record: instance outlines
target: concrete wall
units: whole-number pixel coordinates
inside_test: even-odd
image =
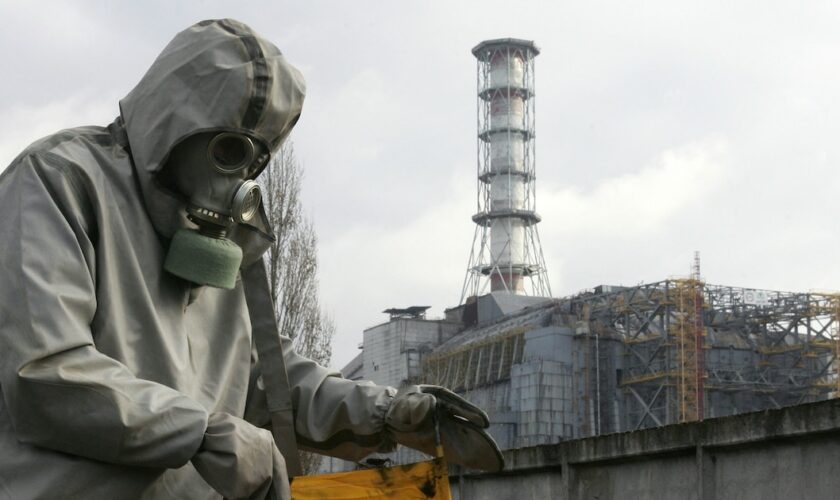
[[[500,474],[460,474],[454,467],[450,479],[454,499],[638,499],[771,499],[840,498],[840,399],[810,404],[708,420],[699,423],[675,425],[629,433],[614,434],[544,446],[505,451],[506,469]]]
[[[364,350],[362,374],[364,380],[370,380],[377,384],[398,386],[404,381],[421,375],[421,353],[423,349],[429,350],[451,338],[461,326],[448,321],[400,318],[366,329],[363,334],[363,342]]]

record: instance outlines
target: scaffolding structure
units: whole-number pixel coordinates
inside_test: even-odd
[[[586,321],[591,336],[619,336],[623,343],[623,358],[617,371],[623,398],[622,430],[631,430],[803,403],[840,395],[840,296],[834,294],[781,292],[704,284],[698,275],[689,278],[583,293],[567,299],[579,321]]]
[[[676,343],[677,363],[677,394],[679,422],[702,421],[705,395],[704,388],[705,371],[704,354],[704,343],[705,333],[703,323],[703,282],[697,278],[675,280],[676,297],[674,338]]]

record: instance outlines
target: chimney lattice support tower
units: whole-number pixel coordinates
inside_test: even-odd
[[[534,85],[534,59],[540,52],[532,41],[507,38],[482,42],[471,51],[477,60],[477,210],[472,219],[477,225],[461,297],[461,304],[470,296],[476,296],[490,291],[539,296],[551,296],[543,253],[536,225],[541,219],[535,210]]]

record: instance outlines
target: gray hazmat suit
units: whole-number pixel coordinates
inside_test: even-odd
[[[0,176],[0,433],[0,499],[69,498],[104,499],[191,499],[220,498],[189,463],[204,440],[209,414],[221,412],[250,419],[255,425],[268,425],[264,400],[254,382],[251,325],[241,281],[231,290],[204,288],[199,295],[195,286],[162,270],[169,240],[177,229],[188,227],[183,200],[158,184],[155,178],[173,147],[193,133],[207,131],[247,132],[274,150],[281,144],[301,113],[304,90],[303,78],[271,44],[235,20],[204,21],[176,35],[135,88],[121,102],[120,117],[108,127],[71,128],[37,141],[22,152]],[[287,338],[283,342],[298,438],[302,447],[353,460],[391,444],[385,428],[385,416],[395,392],[390,388],[352,382],[294,353]],[[257,261],[273,237],[262,216],[251,224],[239,224],[228,236],[243,248],[244,265]]]

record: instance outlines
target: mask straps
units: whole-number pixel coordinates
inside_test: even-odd
[[[295,420],[282,346],[263,261],[259,259],[256,263],[242,270],[242,279],[252,327],[252,336],[258,352],[260,369],[265,387],[268,410],[271,420],[272,432],[276,445],[286,461],[286,467],[290,478],[302,475],[302,470],[294,428]]]

